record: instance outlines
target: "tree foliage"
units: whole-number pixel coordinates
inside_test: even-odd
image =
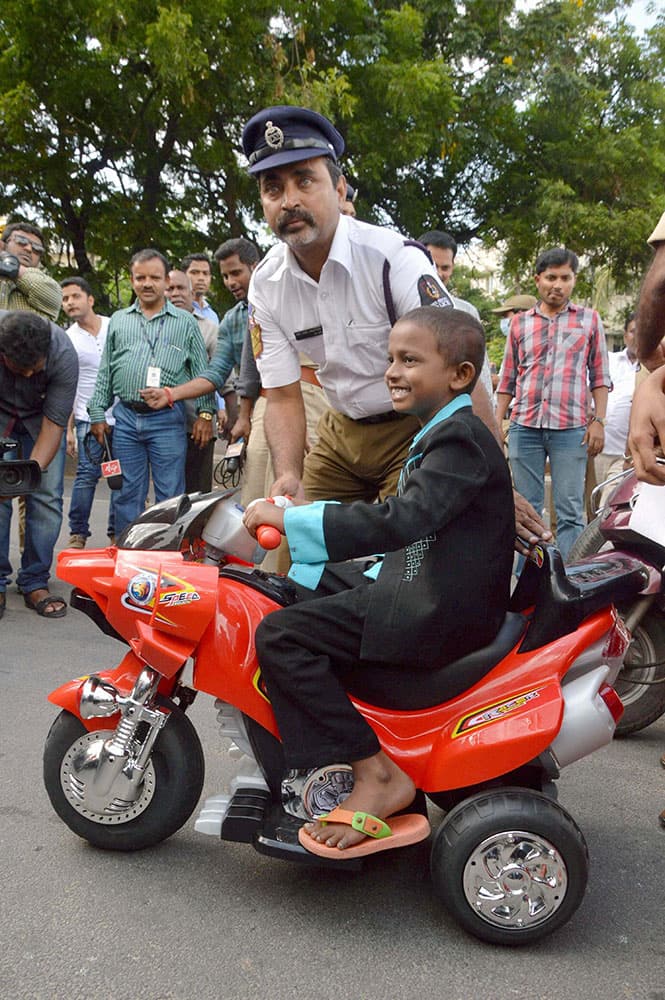
[[[226,0],[122,0],[60,0],[56,20],[51,0],[4,0],[0,18],[0,212],[42,220],[75,269],[113,294],[131,250],[153,244],[175,257],[261,226],[256,187],[245,171],[239,143],[243,124],[259,108],[274,103],[303,103],[333,117],[347,141],[346,173],[360,192],[360,215],[414,235],[426,228],[449,228],[463,243],[475,236],[506,246],[508,273],[518,278],[545,245],[564,243],[609,269],[619,286],[634,280],[646,263],[645,237],[663,208],[665,22],[663,17],[644,38],[637,38],[624,19],[626,4],[609,0],[466,0],[326,0],[232,3]]]

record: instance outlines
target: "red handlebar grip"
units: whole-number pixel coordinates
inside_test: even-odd
[[[282,536],[278,529],[272,526],[266,525],[261,525],[257,530],[256,536],[260,546],[267,550],[277,549],[281,542]]]

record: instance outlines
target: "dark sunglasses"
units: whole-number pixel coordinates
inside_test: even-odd
[[[34,253],[41,256],[45,251],[45,246],[33,241],[22,235],[12,233],[9,238],[9,239],[14,241],[18,246],[25,247],[30,247]]]

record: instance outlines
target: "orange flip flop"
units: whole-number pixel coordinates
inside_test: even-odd
[[[366,835],[366,839],[355,846],[342,849],[321,844],[309,835],[305,828],[301,827],[298,833],[299,842],[307,851],[321,857],[336,860],[366,856],[388,850],[411,845],[426,839],[431,834],[431,827],[426,817],[420,814],[399,814],[389,818],[389,824],[374,816],[360,811],[354,813],[339,807],[320,819],[320,822],[332,822],[346,824]]]

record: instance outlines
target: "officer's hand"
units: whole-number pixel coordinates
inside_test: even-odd
[[[530,503],[520,494],[514,490],[513,495],[515,510],[515,526],[516,532],[515,549],[521,554],[527,554],[530,547],[534,545],[539,541],[551,541],[553,537],[552,533],[547,527]]]
[[[272,485],[270,491],[270,496],[278,496],[282,495],[289,496],[297,503],[301,503],[305,501],[305,495],[302,483],[298,477],[293,474],[285,474],[276,479]]]

